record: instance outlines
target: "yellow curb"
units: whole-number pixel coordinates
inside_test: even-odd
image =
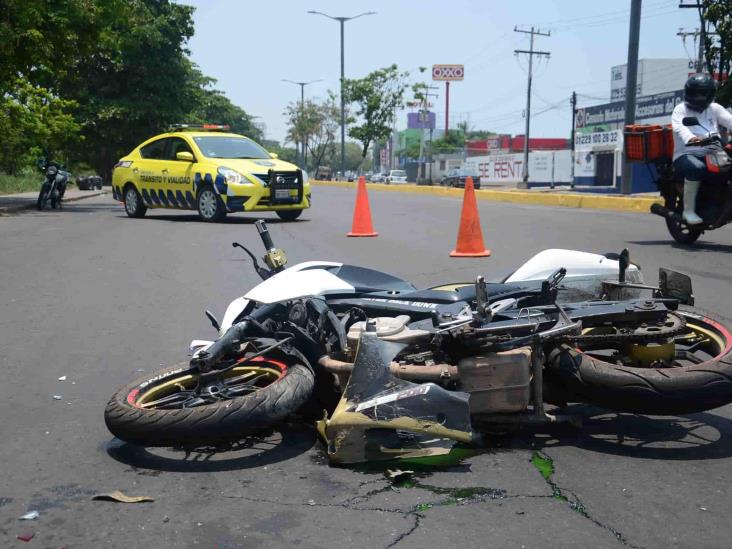
[[[504,190],[482,189],[475,191],[477,199],[491,201],[576,208],[595,209],[647,213],[653,203],[662,203],[661,197],[635,196],[620,196],[591,193],[571,193],[513,190]],[[381,190],[391,192],[402,192],[440,196],[461,197],[464,193],[464,189],[435,186],[420,186],[412,184],[405,184],[391,185],[376,183],[368,183],[368,189]],[[311,181],[311,185],[350,188],[355,188],[356,182],[330,181]]]

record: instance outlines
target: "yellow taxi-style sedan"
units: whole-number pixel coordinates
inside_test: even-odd
[[[247,212],[274,211],[284,221],[294,221],[310,206],[311,194],[307,173],[290,163],[278,159],[276,154],[268,152],[254,141],[244,136],[228,132],[228,126],[214,125],[179,125],[172,126],[170,132],[158,135],[145,141],[115,165],[112,181],[113,197],[124,204],[126,212],[130,217],[143,217],[148,208],[166,208],[197,210],[201,219],[208,222],[220,221],[230,212]]]

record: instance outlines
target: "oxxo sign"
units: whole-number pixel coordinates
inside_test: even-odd
[[[432,76],[434,81],[462,81],[464,78],[464,65],[455,65],[441,64],[439,65],[433,65],[432,70]]]

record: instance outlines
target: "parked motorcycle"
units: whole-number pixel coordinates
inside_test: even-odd
[[[699,126],[708,131],[708,136],[693,145],[704,149],[708,173],[708,177],[702,182],[696,202],[696,212],[703,220],[703,224],[689,225],[682,218],[683,206],[683,177],[676,173],[669,161],[657,165],[659,175],[657,183],[665,205],[655,204],[651,207],[651,212],[665,218],[668,229],[673,239],[682,244],[692,244],[706,231],[717,229],[732,221],[732,174],[730,168],[732,164],[732,145],[725,145],[720,135],[704,128],[696,117],[685,117],[682,122],[686,126]]]
[[[37,201],[37,210],[43,210],[50,199],[50,204],[53,209],[60,208],[61,204],[66,188],[68,182],[69,174],[61,169],[61,165],[55,162],[48,162],[41,160],[38,165],[44,172],[45,178],[42,184]]]
[[[261,266],[252,252],[238,242],[232,245],[246,251],[263,282],[230,303],[220,323],[210,311],[205,312],[220,336],[215,341],[193,340],[191,362],[144,375],[116,392],[105,409],[106,425],[114,435],[128,442],[154,446],[213,443],[240,438],[273,426],[314,400],[329,415],[317,424],[333,461],[345,463],[448,452],[454,443],[476,443],[484,431],[507,426],[567,421],[560,408],[570,402],[586,402],[617,411],[653,414],[681,414],[716,408],[732,401],[732,332],[720,322],[694,309],[690,277],[661,268],[658,287],[644,284],[640,269],[630,261],[628,252],[600,255],[568,250],[544,250],[499,283],[487,283],[481,275],[473,282],[453,283],[420,290],[407,281],[379,271],[336,262],[310,261],[286,268],[286,253],[275,247],[263,220],[255,223],[267,251]],[[547,403],[561,407],[548,413]]]

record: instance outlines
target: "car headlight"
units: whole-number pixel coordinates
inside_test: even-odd
[[[249,184],[250,182],[241,174],[235,170],[227,167],[218,167],[218,174],[224,177],[226,184]]]
[[[307,184],[309,180],[309,176],[306,170],[305,171],[304,169],[300,171],[302,172],[303,184]]]

